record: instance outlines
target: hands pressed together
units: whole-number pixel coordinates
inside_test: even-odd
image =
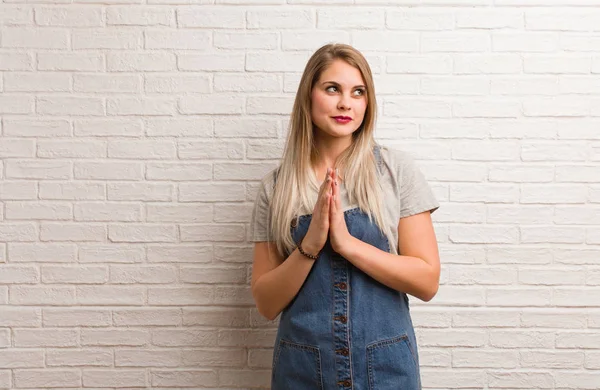
[[[346,242],[352,238],[345,222],[339,187],[339,178],[336,170],[328,168],[325,180],[320,188],[318,198],[314,208],[310,225],[302,243],[303,250],[314,255],[321,251],[329,236],[332,249],[337,252],[340,252]]]

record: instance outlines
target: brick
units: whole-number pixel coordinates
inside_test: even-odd
[[[507,244],[516,243],[518,239],[518,229],[514,227],[492,226],[462,226],[460,227],[450,227],[450,237],[453,242],[464,243],[501,243]]]
[[[50,28],[37,29],[30,27],[5,27],[3,30],[2,43],[2,47],[8,48],[35,49],[69,49],[69,33],[68,29]]]
[[[122,98],[107,98],[107,115],[139,115],[143,116],[162,115],[171,115],[175,113],[176,107],[175,100],[170,97],[157,97],[147,98],[126,97]]]
[[[35,9],[35,20],[38,25],[43,26],[79,27],[102,27],[104,23],[101,7],[53,7],[51,8],[41,7]]]
[[[28,114],[33,113],[34,107],[34,102],[33,97],[25,96],[10,96],[6,94],[2,94],[5,96],[0,96],[0,114]]]
[[[174,142],[170,140],[149,140],[145,141],[141,140],[122,140],[118,141],[109,141],[108,146],[108,158],[125,159],[148,159],[152,160],[159,159],[175,159],[176,155],[176,146]]]
[[[100,286],[77,286],[77,304],[82,305],[143,305],[145,301],[145,287],[141,286],[130,287]]]
[[[7,327],[41,327],[42,313],[40,309],[32,308],[12,308],[8,307],[3,310],[3,315],[0,319],[0,326]]]
[[[504,372],[488,372],[488,378],[490,386],[497,387],[529,388],[532,386],[542,389],[550,389],[554,388],[554,378],[550,373],[522,372],[512,373],[508,374]]]
[[[0,276],[0,283],[7,284],[32,284],[39,283],[39,278],[37,270],[35,267],[29,266],[3,265],[0,268],[2,270],[2,274]]]
[[[74,140],[76,141],[66,140],[55,141],[47,140],[41,140],[38,142],[37,153],[37,157],[54,158],[99,158],[106,157],[106,143],[103,141],[90,141]]]
[[[68,220],[72,219],[73,213],[71,205],[63,202],[37,202],[5,202],[5,220],[35,220],[39,219],[48,220]]]
[[[356,29],[377,29],[386,24],[384,11],[376,8],[352,9],[349,8],[343,9],[319,10],[317,13],[317,29],[345,29],[349,28]]]
[[[499,78],[491,80],[491,95],[559,95],[559,86],[554,77],[543,77],[521,77],[517,78],[513,77],[507,78]]]
[[[542,55],[530,55],[524,56],[523,63],[523,68],[525,73],[540,74],[589,74],[592,60],[590,57],[569,55],[558,56]]]
[[[163,205],[157,204],[155,205],[147,205],[146,210],[147,210],[146,219],[150,222],[186,222],[190,223],[203,222],[212,222],[213,216],[213,209],[212,205],[207,206],[205,205],[200,206],[184,204],[182,205],[171,205],[165,204]]]
[[[28,8],[22,7],[14,7],[4,6],[3,13],[0,17],[0,25],[3,26],[33,25],[33,10]]]
[[[4,349],[0,351],[0,368],[12,369],[25,368],[29,369],[36,368],[42,368],[45,366],[44,361],[44,350],[17,350],[13,349],[9,350]]]
[[[394,73],[421,74],[448,74],[452,72],[452,56],[441,54],[424,54],[420,55],[412,54],[400,55],[392,54],[387,57],[387,73]]]
[[[75,204],[74,211],[74,221],[86,221],[109,222],[114,221],[131,222],[142,221],[142,206],[139,204],[118,202],[120,203],[92,202],[79,202]]]
[[[72,263],[76,261],[77,247],[73,244],[32,243],[9,243],[9,260],[12,262],[32,262],[41,263],[45,262],[60,263]]]
[[[168,308],[164,309],[156,308],[150,309],[133,309],[113,310],[113,322],[115,326],[180,326],[182,323],[181,309],[172,309]]]
[[[277,92],[282,91],[280,77],[276,75],[270,74],[214,74],[214,90],[217,92]],[[201,92],[209,92],[207,91],[198,91]]]
[[[146,387],[146,370],[122,370],[108,369],[104,370],[94,369],[88,369],[83,371],[82,383],[86,387],[123,387]]]
[[[165,305],[169,306],[194,305],[205,305],[213,303],[214,291],[212,287],[148,287],[148,303],[152,305]]]
[[[194,97],[183,97],[179,99],[178,105],[180,113],[185,114],[209,114],[213,115],[224,114],[242,114],[245,100],[243,97],[231,95],[219,95],[211,94],[209,95]]]
[[[551,290],[546,288],[533,288],[523,287],[507,289],[504,287],[490,287],[487,291],[487,304],[495,306],[514,306],[518,307],[523,306],[549,306],[551,301]]]
[[[92,52],[77,52],[76,54],[65,52],[46,53],[42,52],[37,53],[37,70],[56,71],[91,72],[104,70],[104,57],[102,53]]]
[[[158,49],[203,50],[208,49],[210,45],[210,33],[205,31],[191,31],[183,30],[179,31],[167,30],[149,30],[144,32],[145,44],[145,49]]]
[[[6,52],[4,53],[0,53],[0,70],[5,71],[17,71],[32,70],[32,56],[28,53],[16,53]],[[38,52],[38,56],[42,55]]]
[[[5,138],[2,140],[0,140],[0,158],[15,158],[21,157],[28,158],[34,157],[35,146],[32,140],[20,139],[9,139]]]
[[[89,327],[106,327],[111,325],[111,310],[74,308],[43,308],[43,323],[45,327],[76,327],[80,326]],[[50,361],[54,361],[58,365],[67,361],[71,361],[70,357],[74,359],[79,354],[72,351],[63,351],[64,355],[60,353],[62,351],[55,351],[51,354],[49,350],[47,357],[50,366]],[[54,357],[51,360],[50,356]]]
[[[153,183],[109,183],[107,186],[107,199],[113,201],[173,201],[174,191],[172,184]]]
[[[412,32],[391,32],[387,31],[383,32],[377,31],[356,31],[352,33],[352,44],[358,49],[362,51],[371,51],[400,52],[414,52],[418,51],[419,45],[419,34]]]
[[[571,185],[523,185],[521,192],[521,203],[541,203],[546,204],[569,203],[584,203],[586,199],[587,188]]]
[[[134,75],[76,75],[73,76],[73,87],[74,91],[79,92],[104,93],[136,93],[141,91],[142,80],[140,76]]]
[[[210,180],[212,177],[212,165],[208,163],[147,163],[146,168],[146,179],[155,180],[182,181],[205,180]]]
[[[148,246],[148,262],[152,263],[157,262],[162,263],[166,262],[185,263],[207,263],[211,261],[213,257],[213,252],[212,245],[189,245],[179,244],[176,246],[170,247],[166,245],[157,246],[151,245]]]
[[[559,46],[558,39],[555,34],[542,32],[529,32],[525,33],[515,32],[494,32],[492,35],[492,51],[503,52],[548,52],[557,51]]]
[[[75,303],[75,291],[73,287],[39,287],[11,286],[10,304],[22,305],[71,305]],[[49,340],[47,341],[51,343],[53,341]]]
[[[454,72],[458,74],[514,74],[521,73],[522,69],[522,61],[521,56],[513,54],[486,54],[488,53],[466,54],[459,53],[453,55],[454,63]]]
[[[201,28],[220,29],[224,28],[231,29],[245,28],[246,11],[242,9],[238,10],[232,7],[214,8],[181,7],[177,9],[177,22],[179,27],[188,28]],[[249,19],[254,11],[248,11]]]
[[[141,180],[143,177],[143,167],[141,163],[137,162],[75,162],[74,171],[74,176],[76,179],[95,180]]]
[[[245,234],[245,230],[243,225],[235,224],[198,224],[194,225],[180,225],[180,229],[181,241],[198,241],[202,242],[207,241],[216,241],[227,242],[244,240]]]
[[[164,347],[218,347],[218,337],[219,331],[215,330],[191,329],[185,329],[181,330],[154,330],[152,336],[153,345]]]
[[[83,119],[74,121],[74,134],[77,136],[87,137],[85,136],[102,137],[108,136],[129,137],[137,137],[143,135],[143,126],[140,120],[133,118],[120,118],[118,119]]]
[[[388,98],[383,101],[383,110],[384,114],[394,117],[411,118],[448,118],[452,116],[452,107],[450,101],[438,100],[427,100],[423,98],[419,99],[411,98]]]
[[[87,200],[100,200],[105,198],[105,184],[94,182],[79,182],[39,182],[39,195],[40,199],[55,200],[76,200],[80,201]]]
[[[36,103],[36,113],[44,115],[54,115],[61,116],[65,115],[82,116],[97,116],[104,115],[104,102],[102,98],[88,97],[72,97],[38,96]]]
[[[76,346],[76,342],[78,335],[78,331],[75,329],[18,329],[13,331],[14,333],[14,346],[19,348],[24,347],[72,347]]]
[[[147,75],[145,78],[144,88],[146,92],[153,93],[185,93],[189,92],[194,93],[210,93],[210,78],[206,75],[183,76],[177,75]]]
[[[117,50],[124,49],[141,49],[143,40],[141,31],[118,29],[90,29],[80,30],[74,29],[72,32],[72,45],[74,50],[89,49],[113,49]]]
[[[600,12],[594,9],[582,10],[565,9],[553,10],[548,8],[539,10],[533,9],[529,10],[525,13],[526,23],[526,29],[531,30],[570,31],[582,31],[586,32],[599,30],[597,21],[600,16]]]
[[[247,13],[247,29],[308,29],[314,27],[316,22],[314,11],[307,9],[300,9],[298,10],[292,8],[288,10],[274,9],[260,10],[249,10]],[[318,18],[322,17],[320,13]]]
[[[490,50],[491,46],[490,34],[477,32],[424,32],[421,36],[421,51],[426,52],[485,52]]]
[[[523,12],[515,10],[511,10],[493,9],[495,10],[469,8],[459,10],[456,14],[456,27],[459,28],[504,29],[523,29],[524,25],[524,17]]]
[[[214,387],[218,386],[217,373],[211,370],[191,370],[187,369],[183,370],[158,371],[153,371],[150,375],[152,386],[180,386],[184,387],[197,386],[210,386]]]
[[[13,160],[7,161],[5,169],[6,178],[25,179],[39,179],[43,180],[62,179],[67,179],[71,178],[72,166],[71,162],[57,160],[53,161],[43,160]]]
[[[110,225],[108,231],[108,237],[110,241],[115,242],[174,242],[177,236],[175,226],[166,224],[159,225],[149,224],[125,224],[121,225]]]
[[[178,54],[178,69],[182,71],[213,71],[217,72],[228,71],[238,71],[240,72],[244,70],[244,56],[241,54],[214,54]]]
[[[246,50],[251,49],[276,49],[278,46],[278,33],[274,32],[241,32],[227,31],[229,32],[213,31],[213,45],[218,48],[229,49],[242,49]]]
[[[454,29],[455,24],[453,15],[451,13],[434,10],[425,10],[414,8],[408,8],[400,10],[391,10],[386,13],[386,27],[391,29],[431,31],[451,30]]]
[[[80,245],[79,256],[79,261],[83,263],[87,262],[112,263],[141,263],[145,257],[143,248],[132,245],[119,245],[114,243],[109,245],[101,245],[103,244]]]
[[[98,224],[70,223],[64,223],[42,222],[40,230],[40,241],[103,241],[106,237],[106,227]]]
[[[5,181],[2,183],[0,183],[0,200],[32,200],[37,199],[37,192],[36,183],[32,182],[22,181]]]
[[[144,123],[146,135],[151,136],[170,136],[193,137],[212,137],[213,133],[213,124],[211,119],[199,117],[193,118],[183,118],[178,117],[174,118],[145,118]],[[252,121],[244,121],[248,123]]]
[[[107,70],[111,72],[127,72],[138,71],[145,72],[168,71],[176,70],[176,57],[174,53],[168,52],[129,52],[126,51],[122,52],[107,52]]]
[[[71,88],[71,79],[69,74],[38,72],[36,73],[7,73],[4,77],[4,91],[9,92],[68,92]]]
[[[121,284],[135,284],[139,283],[148,284],[160,284],[175,283],[177,280],[177,274],[175,269],[171,267],[157,266],[128,266],[114,265],[110,267],[110,283]]]
[[[146,6],[140,7],[116,6],[112,6],[106,8],[106,21],[107,25],[145,26],[170,26],[174,25],[175,17],[173,10],[167,8],[155,7],[148,7]]]
[[[81,385],[81,371],[77,370],[59,370],[55,369],[51,370],[20,370],[18,369],[14,371],[14,384],[18,387],[59,387],[76,387]]]
[[[220,119],[215,121],[215,136],[226,138],[234,137],[255,138],[276,138],[279,130],[279,125],[277,121],[268,119],[252,119],[248,120],[244,119]]]
[[[81,346],[116,346],[120,347],[129,346],[141,346],[148,345],[150,337],[149,330],[126,330],[114,329],[104,330],[82,329],[81,332]]]
[[[294,102],[293,97],[248,97],[246,103],[246,112],[249,114],[279,114],[284,115],[292,111]]]
[[[310,55],[304,52],[295,52],[275,53],[263,52],[259,53],[253,52],[248,52],[246,55],[246,61],[245,70],[250,72],[254,71],[275,72],[302,72],[305,65]]]
[[[63,366],[72,367],[110,367],[113,362],[113,351],[97,349],[85,349],[83,350],[49,350],[46,354],[47,363],[49,367],[59,367]]]

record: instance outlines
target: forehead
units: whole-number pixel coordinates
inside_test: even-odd
[[[341,85],[353,86],[358,85],[364,85],[365,83],[360,70],[342,60],[337,59],[332,62],[322,73],[318,82],[334,81]]]

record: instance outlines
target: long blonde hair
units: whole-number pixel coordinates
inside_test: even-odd
[[[311,117],[311,95],[312,89],[326,68],[336,59],[341,59],[361,72],[366,88],[367,106],[362,124],[353,134],[352,144],[339,157],[335,166],[344,180],[350,204],[357,204],[382,231],[388,237],[392,237],[384,218],[381,187],[377,175],[376,161],[373,152],[375,144],[373,136],[377,110],[373,78],[368,62],[359,51],[346,44],[327,44],[318,49],[308,61],[302,75],[296,95],[290,120],[287,138],[277,175],[271,203],[269,230],[281,255],[289,254],[298,245],[293,240],[290,229],[292,220],[300,215],[300,210],[313,210],[316,201],[319,187],[313,168],[318,156],[314,143],[314,127]]]

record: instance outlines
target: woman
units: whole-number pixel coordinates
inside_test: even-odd
[[[417,389],[421,387],[417,346],[410,314],[407,293],[427,302],[436,294],[439,284],[440,264],[436,239],[430,215],[439,205],[423,175],[408,154],[377,145],[373,138],[376,110],[376,102],[372,75],[366,59],[350,45],[330,44],[319,48],[309,60],[303,73],[293,108],[288,136],[281,164],[263,178],[256,200],[250,226],[251,238],[255,243],[252,280],[252,292],[259,312],[271,321],[281,314],[274,350],[271,384],[273,389]]]

